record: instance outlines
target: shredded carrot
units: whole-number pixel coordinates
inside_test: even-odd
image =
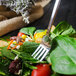
[[[33,42],[33,40],[28,40],[29,42]]]
[[[34,39],[35,37],[37,33],[35,33],[34,35]]]
[[[22,41],[21,43],[20,41],[18,45],[23,45]]]
[[[25,40],[22,40],[22,42],[25,42]]]
[[[13,42],[13,40],[11,40],[9,45],[8,45],[7,49],[10,49],[10,46]]]
[[[17,45],[23,45],[22,41],[21,43],[20,41],[19,44],[17,44],[13,47],[11,49],[16,49]],[[10,49],[10,45],[13,43],[13,40],[11,40],[9,45],[8,45],[7,49]],[[23,42],[24,42],[24,41],[23,40]]]
[[[9,45],[13,43],[13,41],[12,39]]]

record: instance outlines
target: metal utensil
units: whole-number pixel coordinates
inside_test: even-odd
[[[49,26],[48,26],[46,35],[44,36],[42,42],[39,46],[34,52],[32,55],[33,57],[41,61],[43,60],[48,53],[50,51],[51,47],[49,43],[50,38],[49,35],[51,27],[55,19],[55,17],[57,13],[61,0],[56,0],[55,3],[52,14],[50,19]]]

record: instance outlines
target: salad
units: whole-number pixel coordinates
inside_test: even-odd
[[[56,27],[54,26],[53,25],[50,31],[50,33],[51,43],[50,41],[51,48],[50,52],[49,52],[44,61],[40,61],[36,59],[35,59],[31,56],[32,54],[42,41],[43,36],[46,35],[47,29],[44,30],[40,29],[36,30],[36,28],[34,27],[28,27],[20,29],[20,30],[17,36],[9,37],[11,36],[0,38],[0,41],[2,41],[6,43],[6,45],[3,44],[3,46],[0,46],[0,76],[52,76],[69,75],[76,75],[76,38],[75,40],[76,36],[76,31],[71,25],[64,21],[60,22]],[[1,45],[1,42],[0,44]]]

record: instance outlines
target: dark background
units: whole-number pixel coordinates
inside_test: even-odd
[[[61,4],[59,9],[58,12],[58,13],[55,20],[54,25],[56,26],[60,21],[64,21],[65,20],[66,21],[70,24],[76,29],[76,0],[61,0]],[[51,14],[55,1],[56,0],[52,0],[44,9],[44,16],[40,19],[30,24],[29,26],[34,26],[38,29],[46,29],[48,25]],[[14,36],[15,34],[16,36],[19,30],[15,30],[17,31],[14,31],[6,35],[13,35]],[[28,27],[28,26],[27,25],[27,27]]]

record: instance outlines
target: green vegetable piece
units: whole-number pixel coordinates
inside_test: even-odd
[[[21,32],[29,35],[33,38],[34,33],[36,29],[35,27],[26,27],[28,28],[23,28],[19,31]]]
[[[32,70],[35,69],[36,69],[38,68],[25,62],[25,64],[24,62],[25,66]]]
[[[35,59],[31,56],[31,54],[23,52],[20,52],[16,50],[12,50],[12,52],[19,56],[22,60],[27,62],[28,63],[46,63],[46,61],[43,61],[41,62]]]
[[[2,55],[8,58],[9,59],[14,60],[15,56],[16,55],[12,53],[11,50],[7,50],[7,47],[4,47],[1,51]]]
[[[39,45],[38,43],[32,42],[24,42],[23,46],[22,47],[24,51],[24,52],[32,54],[36,49]]]
[[[44,32],[44,30],[39,29],[35,31],[37,33]]]
[[[0,58],[2,55],[3,54],[0,54]]]
[[[30,70],[26,71],[25,72],[23,75],[24,76],[30,76],[31,74]]]
[[[55,73],[50,76],[61,76],[59,74]]]
[[[9,69],[8,68],[11,62],[11,60],[7,58],[6,59],[2,59],[0,56],[0,76],[14,76],[9,73]]]
[[[58,37],[54,39],[53,43],[54,43],[53,47],[55,48],[52,49],[52,53],[50,55],[50,59],[52,60],[50,60],[52,64],[52,69],[56,72],[62,74],[67,74],[71,75],[76,74],[76,40],[72,38],[65,36],[58,36]]]
[[[31,70],[30,69],[26,67],[24,63],[22,63],[22,76],[30,76],[31,74]],[[25,68],[26,68],[26,69],[25,70]]]
[[[4,75],[2,76],[6,75],[4,72],[0,71],[0,75]]]
[[[72,38],[67,37],[63,37],[61,36],[57,38],[57,42],[59,46],[63,48],[63,49],[67,54],[74,63],[76,64],[76,40]]]
[[[60,22],[56,27],[55,30],[51,33],[51,37],[52,39],[56,37],[56,36],[63,35],[68,35],[76,33],[75,29],[73,29],[71,25],[64,21]]]

